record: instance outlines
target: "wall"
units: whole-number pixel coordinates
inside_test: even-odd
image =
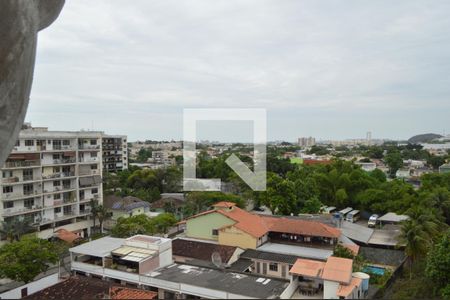
[[[254,263],[253,273],[258,274],[274,277],[286,279],[290,278],[289,272],[290,268],[288,263],[277,263],[278,267],[278,271],[271,271],[269,267],[269,266],[271,262],[269,261],[253,259]],[[267,264],[267,270],[266,274],[263,274],[262,270],[263,270],[262,264],[265,264],[263,263]],[[256,268],[258,261],[260,264],[260,273],[257,273],[257,266]],[[282,269],[284,265],[285,271],[285,277],[282,277]]]
[[[291,299],[292,296],[296,291],[298,287],[298,277],[294,275],[290,283],[280,296],[280,299]]]
[[[325,280],[324,281],[324,299],[338,299],[337,294],[336,296],[337,292],[339,285],[339,284],[340,283],[331,281]]]
[[[219,213],[214,212],[193,218],[186,221],[187,228],[186,231],[186,235],[189,237],[204,239],[217,240],[218,237],[212,235],[212,230],[220,228],[224,226],[234,224],[234,221],[224,216]]]
[[[53,274],[35,281],[19,287],[3,293],[0,296],[1,299],[21,299],[21,291],[24,287],[28,289],[28,295],[30,295],[39,291],[46,288],[56,284],[60,281],[58,277],[58,273],[54,273],[56,274]]]
[[[236,246],[245,249],[256,249],[257,245],[257,238],[254,237],[244,232],[233,226],[220,230],[219,235],[219,244],[223,245]]]

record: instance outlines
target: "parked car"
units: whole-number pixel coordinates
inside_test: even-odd
[[[371,215],[368,221],[368,227],[370,227],[371,228],[376,226],[379,216],[380,215],[374,214],[372,215]]]

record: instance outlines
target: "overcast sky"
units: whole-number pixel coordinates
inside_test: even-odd
[[[128,134],[129,140],[144,139],[180,139],[182,135],[182,108],[266,108],[268,116],[268,139],[295,141],[298,136],[312,136],[323,139],[333,139],[365,137],[367,131],[371,131],[374,138],[406,138],[419,133],[450,131],[450,1],[309,1],[291,0],[255,1],[207,0],[183,1],[67,0],[60,16],[53,25],[40,33],[33,87],[27,119],[37,126],[48,126],[53,130],[97,129],[113,134]],[[244,127],[230,126],[227,136],[239,140],[251,137],[251,123],[242,122]],[[199,131],[200,138],[218,140],[213,130],[226,127],[210,125]]]

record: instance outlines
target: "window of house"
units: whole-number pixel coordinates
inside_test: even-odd
[[[14,206],[14,202],[12,201],[6,201],[8,202],[3,202],[3,207],[4,209],[13,208]]]
[[[91,157],[97,157],[97,152],[91,152]]]
[[[262,274],[266,275],[267,273],[267,264],[266,263],[262,263]]]
[[[96,164],[92,165],[91,166],[91,170],[97,170],[97,168],[98,168]]]
[[[54,208],[54,213],[60,213],[61,211],[61,207],[56,207],[58,208]]]
[[[260,262],[256,262],[256,273],[260,273],[261,269],[260,266]]]
[[[3,189],[3,193],[12,193],[13,191],[13,186],[4,186]]]
[[[91,145],[97,145],[97,140],[93,139],[91,139],[90,142]]]
[[[282,265],[281,268],[281,277],[284,277],[282,278],[286,277],[286,265]]]
[[[34,146],[34,140],[25,140],[25,146]]]
[[[53,154],[53,159],[56,160],[61,158],[61,155],[59,154]]]
[[[70,140],[63,140],[63,145],[68,146],[70,145]]]
[[[33,169],[24,169],[23,172],[23,176],[24,180],[32,180],[33,178]]]
[[[216,229],[212,229],[212,234],[213,236],[217,236],[218,234],[218,230]]]
[[[93,188],[91,191],[92,194],[98,194],[98,189],[97,188]]]
[[[53,197],[54,200],[60,200],[61,198],[61,194],[54,194]]]
[[[16,147],[19,147],[20,145],[20,140],[17,140],[15,144]]]
[[[59,166],[57,167],[53,167],[53,173],[59,173],[61,169]]]
[[[62,183],[58,180],[59,181],[53,181],[53,186],[56,187],[60,186],[61,184]]]
[[[24,207],[28,208],[32,208],[34,205],[34,199],[30,198],[32,199],[25,199],[24,202]]]
[[[278,270],[278,264],[276,263],[270,263],[269,266],[269,270],[272,271],[277,272]]]

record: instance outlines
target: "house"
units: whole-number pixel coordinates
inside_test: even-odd
[[[383,225],[386,224],[398,224],[404,221],[409,219],[409,216],[405,215],[396,215],[398,214],[391,212],[389,212],[384,215],[378,218],[377,222],[378,222]]]
[[[84,275],[93,278],[101,278],[130,287],[144,287],[158,292],[158,298],[172,299],[176,297],[183,299],[196,297],[214,299],[230,299],[257,298],[274,299],[280,297],[290,283],[286,280],[243,274],[222,269],[203,267],[188,264],[178,263],[174,264],[172,258],[172,240],[156,237],[138,235],[127,239],[106,237],[95,240],[70,249],[72,271],[78,275]],[[190,254],[180,253],[184,258]]]
[[[363,171],[369,172],[375,170],[377,167],[376,163],[372,162],[355,162],[355,164],[360,166]]]
[[[150,209],[150,204],[136,197],[131,196],[123,197],[113,195],[109,195],[104,198],[104,205],[108,210],[112,212],[111,218],[104,223],[106,229],[110,228],[116,224],[117,220],[121,217],[127,218],[128,217],[148,213]]]
[[[161,194],[161,198],[159,200],[152,202],[151,206],[151,210],[154,211],[164,213],[168,212],[173,214],[179,219],[183,219],[183,212],[182,210],[185,204],[184,194],[180,193],[168,193],[164,194]]]
[[[368,287],[368,282],[369,276],[363,273],[352,273],[353,262],[351,259],[335,257],[329,257],[326,262],[304,259],[298,259],[292,267],[289,272],[292,276],[291,284],[296,285],[296,294],[291,298],[303,298],[306,296],[327,299],[360,299],[364,298],[367,292],[366,285],[362,283],[365,279]]]
[[[404,178],[406,179],[411,177],[411,170],[406,168],[403,168],[396,171],[396,177],[399,178]]]
[[[253,214],[246,211],[238,207],[233,202],[220,202],[213,205],[213,209],[195,215],[185,220],[186,226],[186,236],[192,238],[217,241],[221,245],[236,246],[245,249],[255,249],[270,240],[284,243],[305,244],[331,247],[336,244],[341,234],[340,230],[319,222],[286,218],[282,218]]]

